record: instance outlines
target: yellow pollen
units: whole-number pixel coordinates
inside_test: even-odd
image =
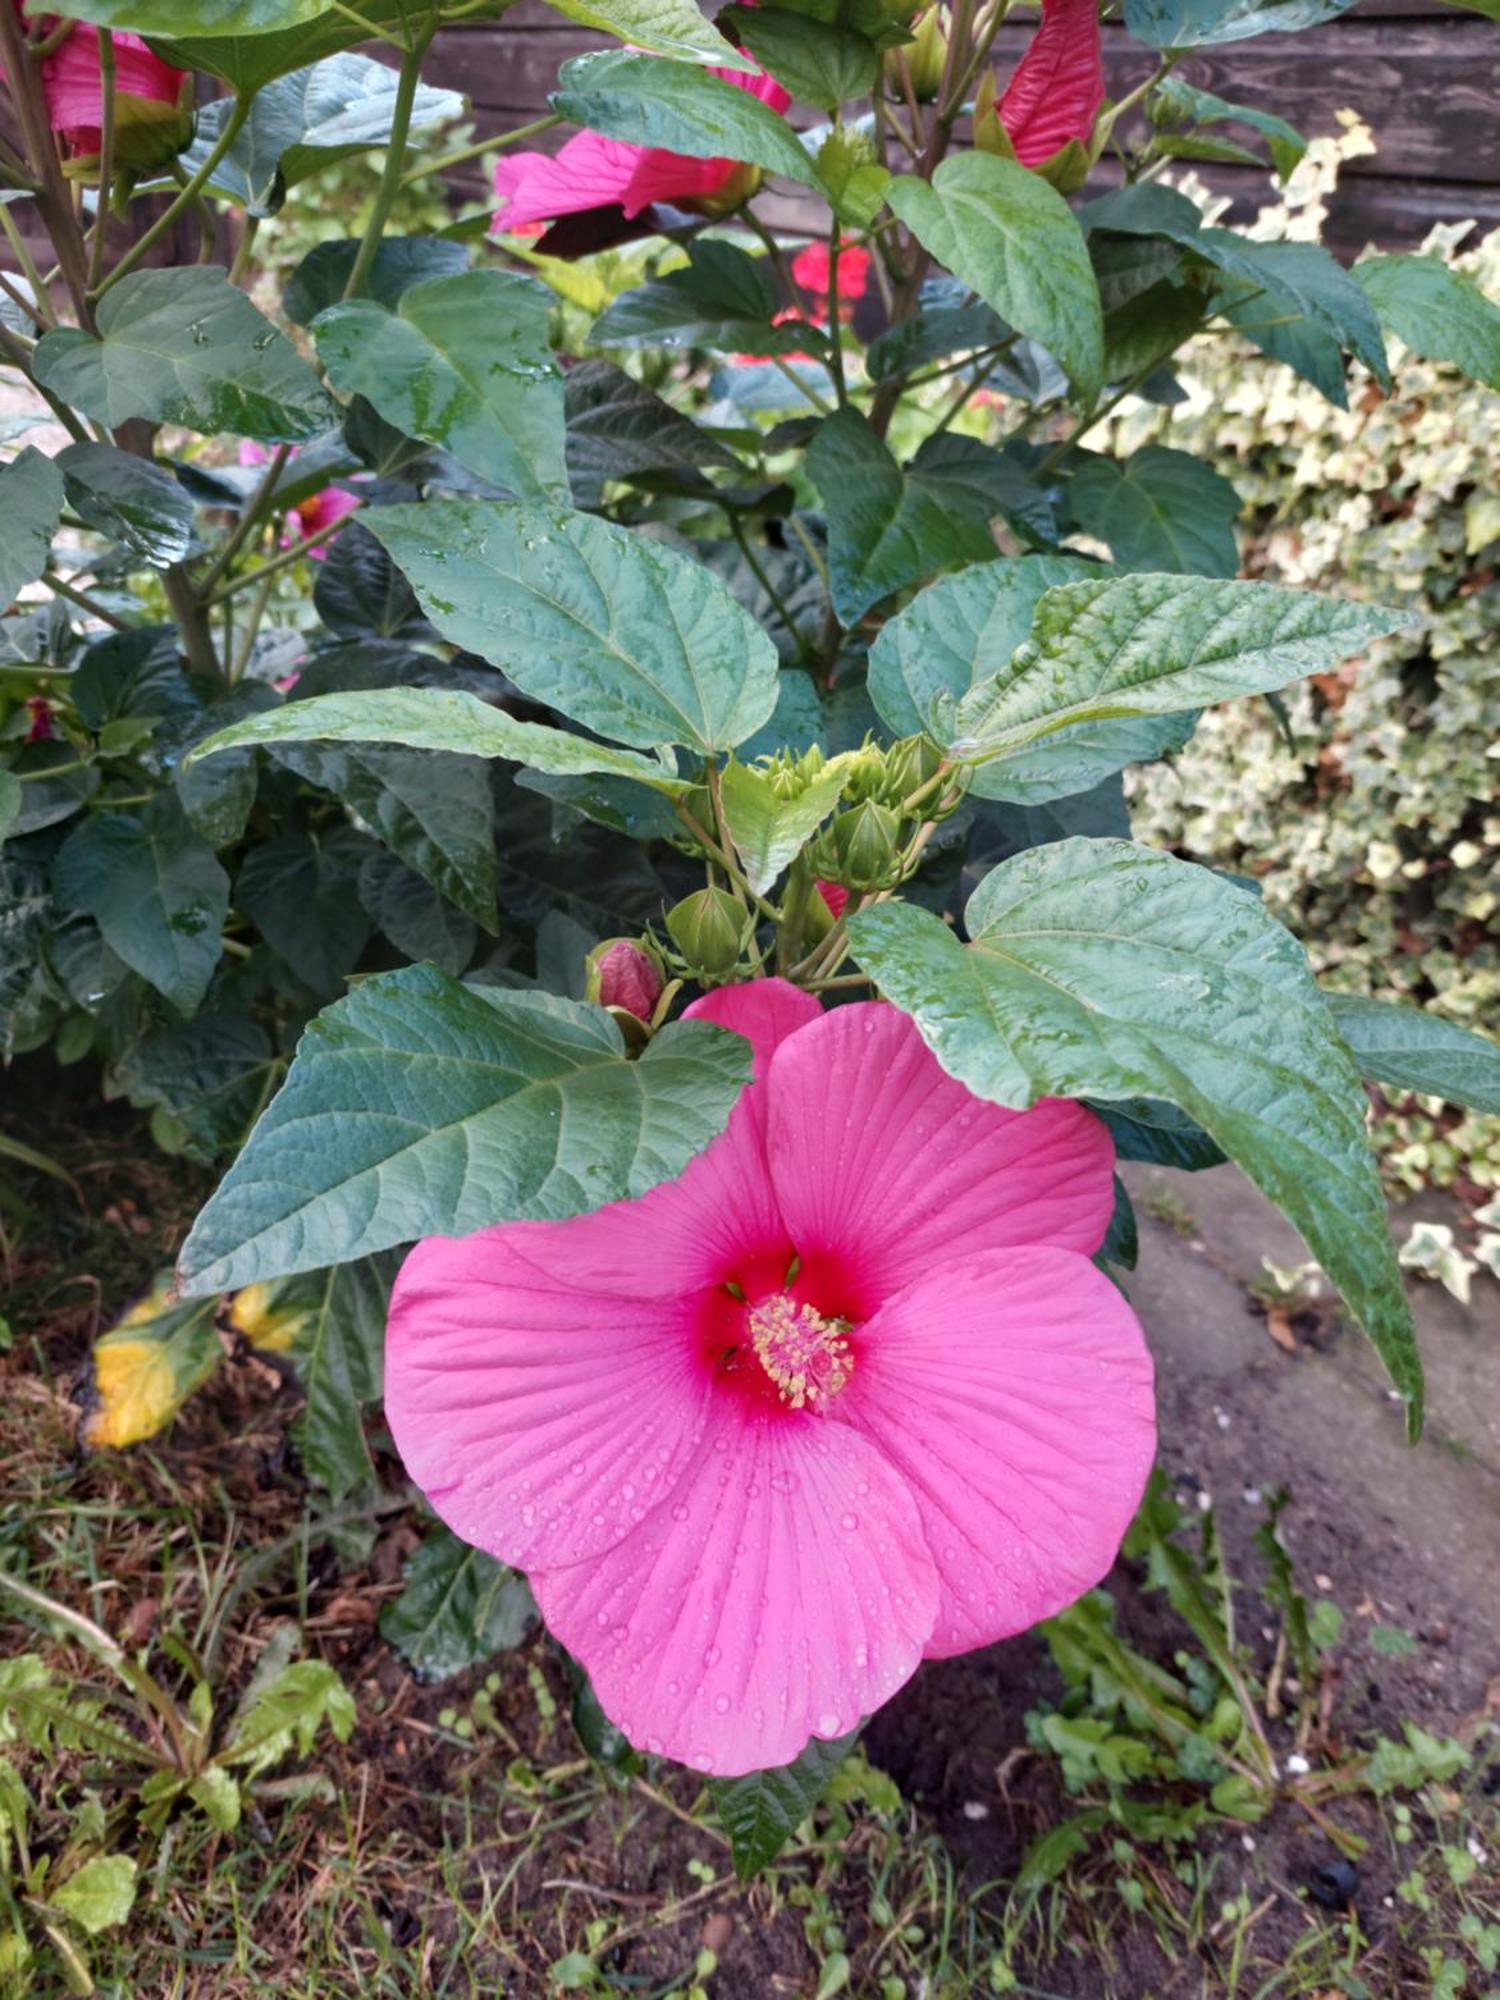
[[[828,1401],[844,1387],[852,1371],[852,1354],[846,1337],[847,1322],[826,1319],[811,1306],[801,1305],[783,1292],[760,1302],[750,1309],[749,1324],[755,1354],[784,1401],[796,1410]]]

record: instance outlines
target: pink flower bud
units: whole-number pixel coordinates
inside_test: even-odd
[[[653,957],[636,941],[619,938],[607,941],[589,955],[588,996],[606,1007],[619,1008],[646,1022],[650,1021],[664,985],[662,971]]]
[[[815,886],[833,918],[837,919],[843,915],[849,899],[849,889],[843,885],[823,880],[817,880]]]

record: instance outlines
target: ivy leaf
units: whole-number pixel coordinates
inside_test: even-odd
[[[122,1855],[98,1855],[87,1861],[53,1890],[47,1900],[91,1936],[126,1923],[134,1904],[138,1863],[131,1857]]]
[[[750,1068],[744,1039],[697,1022],[678,1024],[656,1037],[638,1061],[627,1061],[618,1029],[602,1010],[541,995],[464,987],[431,967],[417,966],[368,978],[308,1026],[286,1082],[194,1227],[182,1254],[181,1276],[195,1294],[345,1261],[431,1234],[462,1234],[500,1220],[560,1218],[639,1194],[676,1174],[722,1130]]]
[[[828,523],[828,563],[832,597],[839,617],[849,626],[883,598],[942,569],[993,557],[997,548],[989,522],[999,514],[1025,517],[1037,494],[1022,468],[976,440],[939,435],[927,440],[907,467],[901,467],[861,413],[850,407],[825,419],[807,452],[807,469],[823,501]]]
[[[425,1539],[404,1568],[405,1590],[383,1608],[379,1623],[380,1635],[400,1652],[422,1682],[439,1682],[522,1644],[536,1626],[539,1616],[529,1587],[522,1576],[440,1527]]]
[[[708,1788],[730,1842],[737,1876],[747,1881],[769,1865],[821,1797],[838,1766],[854,1747],[859,1729],[837,1739],[812,1738],[791,1765],[750,1773],[738,1778],[709,1780]]]
[[[913,176],[899,176],[888,191],[891,207],[928,251],[1011,326],[1041,343],[1062,363],[1082,397],[1089,400],[1102,388],[1104,374],[1104,337],[1098,286],[1079,225],[1064,199],[1040,177],[1013,161],[976,151],[946,158],[928,184]]]
[[[415,283],[404,290],[394,311],[369,298],[329,306],[312,324],[318,350],[335,387],[347,395],[363,395],[386,421],[407,434],[447,449],[468,471],[525,499],[566,499],[562,376],[548,341],[552,294],[535,279],[509,271],[478,269]]]
[[[689,786],[655,759],[541,725],[522,721],[462,690],[396,687],[314,697],[239,722],[195,747],[188,766],[237,746],[316,742],[348,742],[391,745],[514,761],[537,770],[564,775],[602,773],[629,778],[675,796]]]
[[[1431,255],[1368,256],[1354,267],[1353,275],[1376,310],[1381,322],[1414,353],[1425,358],[1450,362],[1468,376],[1500,390],[1500,309],[1484,294],[1472,277]]]
[[[165,792],[140,811],[100,811],[69,835],[54,864],[53,889],[61,908],[86,911],[95,920],[111,950],[186,1016],[193,1014],[202,1000],[222,953],[222,929],[228,906],[228,879],[209,846],[194,833],[174,795]]]
[[[24,587],[38,579],[48,566],[52,541],[57,530],[65,496],[63,476],[55,461],[29,445],[10,463],[0,467],[0,516],[6,523],[6,533],[0,541],[0,612],[10,609]]]
[[[700,158],[726,158],[751,164],[816,189],[821,186],[814,162],[784,118],[758,98],[694,65],[621,50],[584,54],[564,63],[549,104],[559,115],[612,139]]]
[[[937,918],[909,904],[884,904],[852,918],[849,931],[861,966],[915,1023],[944,1068],[983,1099],[1020,1109],[1050,1095],[1104,1100],[1163,1099],[1185,1111],[1292,1220],[1373,1341],[1407,1407],[1410,1432],[1421,1430],[1422,1374],[1378,1176],[1365,1132],[1366,1100],[1355,1067],[1296,942],[1245,890],[1197,866],[1125,842],[1073,839],[1035,849],[992,870],[968,901],[966,946]]]
[[[133,272],[104,294],[97,311],[98,338],[78,328],[57,329],[41,337],[31,359],[36,379],[72,406],[114,429],[133,419],[176,424],[206,435],[228,434],[274,442],[302,442],[331,428],[339,415],[309,365],[218,267],[196,266]]]
[[[1331,993],[1325,996],[1339,1031],[1352,1051],[1362,1076],[1398,1092],[1413,1091],[1491,1115],[1500,1115],[1500,1043],[1432,1013],[1407,1005]]]
[[[766,263],[733,245],[713,239],[700,239],[689,248],[690,262],[639,288],[621,294],[595,322],[589,338],[593,346],[657,345],[672,348],[699,347],[764,356],[827,352],[827,341],[820,329],[802,322],[773,325],[780,303]]]
[[[795,798],[780,797],[766,772],[733,761],[725,767],[721,780],[724,812],[733,845],[744,866],[749,885],[756,894],[765,894],[832,810],[841,795],[847,774],[845,759],[833,759]]]
[[[1038,602],[1030,635],[994,677],[975,686],[958,704],[952,748],[965,759],[982,763],[1020,749],[1072,723],[1132,716],[1174,714],[1230,698],[1276,689],[1303,675],[1323,669],[1407,623],[1404,613],[1264,584],[1146,574],[1059,585]]]
[[[279,78],[255,94],[247,121],[212,171],[207,187],[254,216],[274,215],[282,208],[288,188],[342,158],[389,143],[400,76],[392,67],[353,53],[340,53]],[[190,177],[206,164],[219,142],[238,100],[224,96],[201,107],[193,144],[177,163]],[[456,92],[419,84],[410,110],[413,134],[463,115],[464,99]]]
[[[1068,507],[1078,527],[1106,543],[1118,563],[1128,568],[1231,578],[1240,566],[1233,525],[1240,510],[1240,498],[1232,484],[1203,460],[1163,446],[1149,444],[1122,461],[1089,452],[1073,473],[1068,486]]]
[[[409,578],[426,612],[443,636],[502,667],[515,686],[599,734],[643,749],[674,742],[709,754],[734,747],[762,725],[775,705],[777,658],[774,645],[706,566],[624,527],[579,512],[497,503],[453,500],[374,509],[364,519]]]
[[[55,462],[63,474],[69,507],[87,524],[121,544],[152,567],[167,568],[183,559],[191,548],[194,522],[193,500],[167,468],[115,447],[80,441],[63,448]]]

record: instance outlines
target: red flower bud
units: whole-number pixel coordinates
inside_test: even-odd
[[[842,885],[822,880],[818,880],[814,885],[835,920],[843,915],[849,899],[849,889]]]
[[[589,955],[587,988],[589,997],[605,1007],[618,1008],[646,1022],[650,1021],[664,986],[662,971],[654,958],[636,941],[619,938],[606,941]]]
[[[1019,161],[1029,167],[1040,166],[1074,139],[1086,145],[1106,95],[1097,0],[1043,0],[1042,21],[998,102],[998,115]]]
[[[53,719],[53,708],[44,696],[36,695],[27,698],[27,707],[31,717],[31,723],[25,740],[28,744],[52,740],[56,734]]]

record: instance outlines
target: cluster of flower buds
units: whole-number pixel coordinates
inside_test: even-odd
[[[809,849],[808,860],[817,879],[853,892],[868,893],[894,887],[907,875],[906,849],[923,820],[946,818],[958,804],[958,794],[935,784],[942,764],[941,752],[928,738],[913,735],[885,750],[868,743],[850,759],[843,791],[843,805]]]

